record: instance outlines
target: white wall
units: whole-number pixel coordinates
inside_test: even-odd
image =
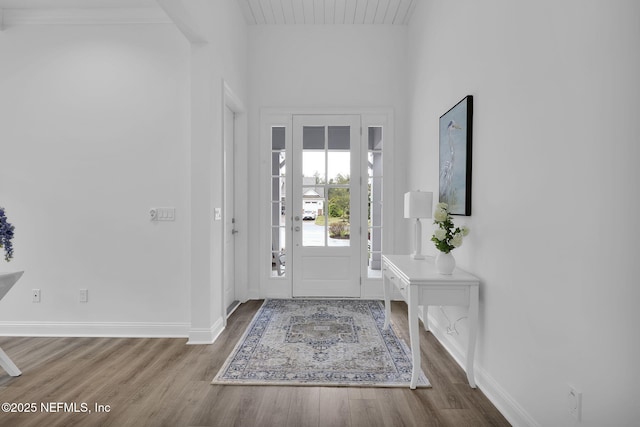
[[[213,221],[214,208],[223,206],[223,79],[241,102],[246,106],[247,30],[238,3],[234,0],[183,2],[185,11],[182,17],[187,18],[205,42],[191,45],[191,99],[190,192],[191,221],[190,240],[191,320],[190,343],[210,343],[222,329],[224,322],[223,302],[222,298],[223,234],[222,221]],[[239,265],[244,267],[248,242],[247,217],[242,211],[242,207],[247,205],[246,178],[246,112],[237,117],[244,127],[237,130],[236,139],[237,148],[236,163],[238,170],[236,185],[237,192],[236,201],[239,207],[237,219],[238,229],[246,231],[236,238]],[[247,286],[247,275],[241,271],[237,276],[236,287],[241,292],[238,299],[243,299]]]
[[[89,16],[91,24],[73,11],[65,12],[62,20],[75,25],[10,25],[0,35],[0,53],[4,57],[0,74],[0,128],[2,132],[2,159],[12,159],[9,166],[0,169],[0,199],[16,226],[16,259],[2,270],[24,269],[28,272],[6,300],[13,308],[2,312],[5,333],[108,334],[152,334],[189,335],[190,342],[211,342],[224,325],[222,293],[222,222],[213,222],[213,208],[222,206],[222,132],[223,80],[241,106],[246,103],[247,28],[237,1],[158,1],[176,24],[124,25],[91,25],[97,22],[112,24],[114,16],[131,17],[127,9],[94,9]],[[246,113],[240,113],[237,127],[239,226],[246,228],[246,157]],[[147,214],[151,206],[175,206],[176,222],[151,223]],[[37,11],[29,23],[62,23],[46,11]],[[169,22],[160,9],[145,11],[148,22]],[[248,275],[242,269],[237,276],[240,299],[246,292]],[[247,234],[237,239],[239,258],[245,260],[248,241]],[[32,288],[42,289],[42,304],[34,305],[30,301]],[[78,304],[79,288],[89,288],[89,304]]]
[[[314,108],[333,107],[391,107],[395,112],[395,130],[396,164],[403,165],[406,139],[406,40],[407,28],[399,26],[355,26],[325,25],[311,26],[249,26],[249,57],[250,129],[249,166],[250,200],[260,200],[259,193],[260,184],[264,179],[260,174],[259,156],[260,152],[260,107],[310,107]],[[256,267],[249,272],[253,294],[257,296],[260,278]],[[399,172],[395,176],[386,178],[395,180],[397,192],[404,192],[404,173]],[[268,255],[259,253],[258,246],[254,244],[250,250],[250,259],[256,260]],[[257,240],[260,232],[258,220],[250,224],[250,233]],[[398,240],[404,238],[400,232]]]
[[[46,25],[10,26],[0,33],[0,202],[15,226],[15,259],[9,263],[0,260],[0,270],[26,270],[24,276],[0,304],[0,320],[9,323],[36,322],[21,332],[37,333],[55,329],[59,333],[97,333],[117,330],[117,322],[124,333],[153,333],[155,324],[160,334],[186,335],[189,319],[188,246],[189,214],[189,46],[173,25]],[[148,213],[151,206],[176,207],[176,222],[150,222]],[[79,288],[89,289],[89,303],[79,304]],[[41,304],[31,303],[32,288],[41,288]],[[144,322],[149,328],[136,329],[134,322]],[[105,322],[101,329],[86,322]]]
[[[473,164],[473,215],[456,219],[456,223],[469,225],[472,232],[461,248],[454,251],[458,264],[482,278],[479,344],[477,350],[480,386],[516,425],[567,426],[579,424],[568,415],[567,402],[568,383],[583,391],[583,426],[633,426],[640,417],[635,391],[639,378],[640,343],[638,339],[639,264],[635,261],[640,230],[634,215],[640,204],[638,161],[640,73],[640,4],[632,1],[549,1],[524,2],[463,0],[458,2],[420,1],[410,25],[410,127],[409,184],[438,188],[438,117],[468,93],[475,96]],[[462,334],[451,338],[451,348],[465,348],[467,323],[465,319],[457,324]],[[452,321],[464,315],[464,311],[450,307],[445,309]],[[434,320],[445,325],[444,317],[435,310]]]

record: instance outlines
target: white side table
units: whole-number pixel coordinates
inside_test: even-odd
[[[8,273],[0,272],[0,301],[24,273],[23,270],[19,272]],[[0,347],[0,366],[11,376],[17,376],[21,375],[21,371],[17,367],[5,352]]]
[[[478,316],[479,294],[479,279],[463,270],[456,268],[452,275],[441,275],[436,270],[433,257],[428,257],[422,260],[414,260],[408,255],[383,255],[383,280],[385,307],[385,328],[389,326],[391,312],[390,299],[394,286],[399,290],[408,306],[408,318],[413,367],[410,388],[415,390],[421,366],[418,323],[418,306],[423,306],[424,325],[427,331],[427,313],[429,305],[442,305],[447,306],[456,305],[469,307],[468,316],[470,323],[466,362],[466,372],[468,381],[472,389],[476,387],[474,376],[474,359]]]

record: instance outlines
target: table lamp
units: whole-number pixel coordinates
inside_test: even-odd
[[[416,218],[415,227],[414,246],[415,252],[410,256],[414,259],[424,259],[421,246],[422,240],[422,228],[420,218],[432,218],[432,206],[433,192],[422,192],[418,190],[405,193],[404,198],[404,218]]]

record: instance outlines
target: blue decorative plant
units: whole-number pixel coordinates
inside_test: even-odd
[[[10,261],[13,256],[13,249],[12,240],[14,235],[14,231],[15,227],[9,223],[6,217],[4,208],[0,207],[0,248],[4,248],[5,252],[5,259],[7,262]]]

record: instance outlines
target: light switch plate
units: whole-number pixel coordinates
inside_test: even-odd
[[[154,207],[149,210],[150,218],[153,221],[175,221],[175,207]]]
[[[575,419],[579,421],[581,420],[582,404],[582,392],[569,385],[569,390],[567,395],[569,412]]]

